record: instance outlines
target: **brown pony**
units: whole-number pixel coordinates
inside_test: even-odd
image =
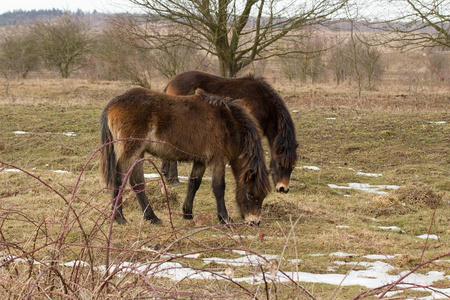
[[[251,75],[240,78],[226,78],[198,71],[188,71],[177,75],[168,83],[164,91],[168,94],[177,95],[184,95],[193,94],[198,87],[208,93],[228,97],[232,99],[241,99],[252,115],[258,122],[268,140],[271,154],[270,165],[271,174],[277,191],[287,193],[289,189],[290,176],[298,158],[296,152],[298,145],[295,134],[295,128],[291,117],[283,101],[270,85],[261,78],[256,78]],[[178,178],[176,162],[163,161],[162,170],[169,182],[177,182]]]
[[[146,152],[166,160],[194,162],[183,207],[183,216],[187,219],[192,219],[193,200],[200,185],[207,165],[212,168],[212,188],[216,199],[218,219],[223,223],[231,221],[224,202],[225,182],[225,163],[229,162],[236,182],[236,199],[242,218],[251,225],[259,225],[262,203],[270,189],[268,171],[264,162],[264,154],[258,127],[254,120],[237,101],[230,102],[226,99],[209,95],[200,90],[189,96],[173,96],[142,88],[134,88],[109,101],[101,115],[101,141],[104,147],[100,166],[103,177],[108,186],[113,187],[113,208],[115,220],[120,224],[126,222],[122,210],[120,190],[125,175],[135,163],[128,180],[136,194],[145,218],[153,223],[161,222],[151,207],[144,191],[144,176],[142,162],[135,164]]]

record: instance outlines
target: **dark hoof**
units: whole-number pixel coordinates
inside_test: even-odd
[[[183,213],[183,218],[188,220],[192,220],[193,218],[193,214],[192,213],[190,214]]]
[[[117,223],[120,224],[125,224],[127,222],[125,218],[122,216],[115,216],[115,218],[114,218]]]
[[[193,216],[192,209],[187,208],[183,207],[182,212],[183,210],[183,218],[188,220],[192,220],[193,218]]]
[[[178,180],[180,179],[167,179],[167,183],[171,185],[178,185],[182,183]]]
[[[150,223],[153,224],[162,224],[162,220],[158,218],[152,218],[154,219],[150,219]]]
[[[157,217],[155,216],[157,215],[153,215],[149,216],[145,216],[145,219],[150,221],[151,224],[160,224],[163,222]]]

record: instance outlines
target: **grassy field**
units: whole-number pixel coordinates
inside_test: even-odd
[[[147,186],[153,206],[164,225],[152,225],[144,221],[133,192],[126,190],[124,211],[129,223],[124,225],[110,224],[110,192],[103,187],[98,170],[99,118],[104,106],[111,98],[131,87],[124,83],[99,81],[30,79],[23,81],[13,81],[0,89],[0,259],[0,289],[5,298],[17,299],[31,295],[36,298],[103,299],[107,298],[246,299],[329,299],[373,298],[372,291],[378,296],[408,298],[432,296],[444,298],[450,294],[450,90],[434,89],[417,92],[391,87],[365,93],[359,98],[348,87],[322,86],[294,86],[290,82],[270,81],[284,98],[296,125],[299,157],[288,194],[271,193],[264,202],[262,224],[257,229],[243,225],[233,199],[233,180],[231,172],[227,170],[227,207],[236,224],[232,226],[220,226],[215,216],[215,203],[208,179],[204,180],[195,200],[193,222],[181,218],[181,208],[187,184],[168,186],[168,196],[162,194],[160,179],[148,179]],[[412,270],[413,283],[387,286]],[[154,158],[145,167],[145,173],[156,173],[161,162]],[[185,163],[180,165],[179,175],[188,176],[191,166]],[[154,88],[161,91],[164,84],[156,81]],[[370,192],[349,187],[367,187],[374,189]],[[112,267],[105,273],[105,264]]]

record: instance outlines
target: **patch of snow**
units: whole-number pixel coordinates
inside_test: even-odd
[[[431,124],[435,124],[440,125],[447,124],[447,122],[445,121],[429,121],[426,123]]]
[[[348,186],[341,186],[333,184],[328,184],[329,187],[335,189],[351,189],[364,191],[369,193],[382,194],[388,194],[387,192],[383,191],[380,190],[385,189],[399,189],[400,187],[401,186],[391,185],[372,185],[364,183],[348,183]]]
[[[51,172],[56,173],[65,174],[69,174],[70,172],[69,171],[61,170],[54,170]]]
[[[240,255],[246,255],[247,253],[247,251],[241,250],[232,250],[232,252]]]
[[[64,134],[62,135],[71,136],[77,136],[77,134],[73,132],[66,132],[61,134]]]
[[[157,173],[152,173],[148,174],[144,174],[144,178],[154,179],[155,178],[161,178],[161,175]]]
[[[377,260],[392,259],[398,256],[402,256],[400,254],[390,255],[389,255],[372,254],[368,255],[365,255],[361,257],[372,260]]]
[[[304,166],[300,167],[296,167],[302,169],[306,169],[315,171],[319,171],[322,170],[318,167],[314,166]]]
[[[312,283],[322,283],[340,286],[361,286],[372,289],[395,282],[402,276],[406,275],[410,271],[404,271],[397,275],[388,274],[395,268],[388,263],[379,261],[369,262],[356,262],[334,261],[335,265],[361,266],[367,268],[363,270],[351,270],[345,274],[318,274],[306,272],[284,271],[278,271],[274,274],[270,272],[264,273],[257,273],[244,277],[235,277],[235,272],[215,272],[188,268],[177,262],[143,263],[137,263],[124,262],[110,266],[110,271],[120,277],[130,273],[170,279],[176,281],[187,279],[210,280],[224,280],[223,274],[234,281],[252,284],[263,284],[268,281],[281,282],[290,282],[291,280]],[[450,280],[450,275],[437,271],[431,271],[425,274],[413,273],[403,279],[398,285],[401,289],[402,284],[413,284],[423,286],[431,286],[435,281]],[[206,258],[202,260],[208,264],[212,261],[238,266],[246,265],[255,266],[266,263],[264,259],[277,259],[279,255],[249,255],[235,259],[213,258]],[[429,296],[419,298],[425,300],[449,298],[450,288],[433,288],[433,290],[415,288],[411,290],[430,292]],[[31,262],[28,260],[10,255],[0,256],[0,262],[5,262],[13,260],[17,262]],[[60,264],[67,267],[80,266],[90,266],[87,262],[75,260]],[[345,256],[356,255],[341,252],[336,252],[329,255]],[[94,268],[102,272],[106,272],[106,266],[102,265]],[[328,272],[337,272],[338,266],[329,266]],[[377,257],[374,255],[363,256],[370,259]],[[310,256],[323,256],[319,252]],[[232,250],[236,253],[246,252],[239,250]],[[40,263],[33,260],[34,265]]]
[[[161,175],[158,173],[146,173],[145,175],[144,173],[144,178],[152,179],[161,178]],[[188,180],[189,180],[189,177],[187,176],[178,176],[179,179]],[[210,180],[213,178],[209,177],[204,177],[201,179],[206,180]]]
[[[437,240],[439,239],[437,235],[431,234],[430,235],[426,234],[423,234],[416,237],[422,239],[428,239],[426,238],[430,239]]]
[[[345,229],[350,227],[347,225],[336,225],[336,228],[341,229]]]
[[[363,286],[369,288],[374,288],[398,281],[399,275],[391,275],[387,273],[395,268],[384,262],[377,261],[368,263],[349,263],[352,265],[358,264],[368,268],[364,270],[352,270],[345,274],[317,274],[305,272],[279,272],[275,275],[268,273],[264,274],[266,280],[272,280],[278,282],[287,282],[291,280],[298,281],[313,283],[323,283],[335,285],[350,286],[350,285]],[[401,283],[410,283],[427,286],[438,280],[450,279],[450,276],[445,276],[443,272],[432,271],[425,274],[411,274],[404,279]],[[259,273],[252,276],[232,279],[237,282],[243,282],[264,283],[263,274]],[[433,293],[434,299],[438,299],[437,297],[446,298],[440,294],[427,290],[428,292]],[[447,293],[450,289],[436,289],[435,290]],[[400,273],[400,276],[406,274],[407,271]]]
[[[372,173],[367,173],[359,171],[355,174],[369,177],[379,177],[383,176],[382,174]]]
[[[0,172],[4,171],[5,172],[20,172],[20,170],[16,169],[8,169],[0,168]]]
[[[326,118],[326,120],[336,120],[336,118],[334,117],[330,117]]]
[[[400,228],[396,226],[378,226],[376,227],[382,230],[388,230],[397,231],[401,231],[401,228]]]
[[[28,134],[28,132],[22,131],[13,131],[14,134],[19,135],[23,135]]]
[[[354,256],[359,256],[356,254],[351,253],[339,252],[333,252],[335,253],[330,253],[329,256],[347,257]]]
[[[265,265],[267,260],[273,259],[277,259],[279,255],[269,255],[265,254],[267,255],[249,255],[238,258],[232,259],[228,259],[215,257],[209,258],[203,258],[203,261],[208,264],[212,262],[219,264],[231,265],[238,266],[254,266]]]
[[[293,113],[299,113],[299,110],[292,110]]]
[[[88,267],[90,266],[89,263],[82,261],[76,260],[72,260],[74,261],[71,261],[60,264],[61,266],[72,267],[76,266],[83,267]]]

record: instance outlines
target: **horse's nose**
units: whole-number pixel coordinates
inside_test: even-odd
[[[289,188],[286,188],[282,186],[278,189],[277,190],[278,192],[283,193],[288,193],[289,192]]]
[[[260,219],[260,215],[256,215],[250,214],[252,215],[247,215],[245,218],[245,224],[249,225],[247,226],[255,227],[259,226],[261,218]]]
[[[260,221],[251,221],[246,223],[248,224],[248,225],[252,227],[259,227],[260,223]]]

